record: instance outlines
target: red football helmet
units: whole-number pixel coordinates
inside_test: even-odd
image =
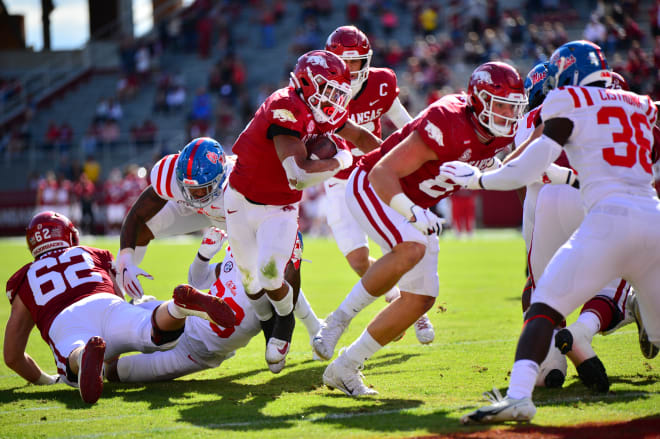
[[[341,57],[344,61],[357,60],[363,61],[359,70],[351,73],[351,88],[354,97],[360,90],[363,83],[368,77],[371,58],[373,53],[368,39],[364,33],[354,26],[341,26],[331,33],[326,42],[325,49]]]
[[[629,85],[628,84],[625,78],[620,74],[616,72],[612,71],[610,72],[611,78],[611,84],[610,88],[615,89],[620,89],[626,91],[630,91]]]
[[[470,78],[468,86],[468,97],[478,123],[485,127],[495,136],[510,137],[515,135],[518,121],[523,115],[527,102],[523,81],[518,72],[510,65],[500,62],[488,62],[475,69]]]
[[[34,216],[27,227],[26,236],[28,247],[35,258],[44,252],[59,248],[63,248],[75,246],[79,244],[79,235],[78,231],[70,220],[64,215],[51,211],[45,211]]]
[[[333,53],[322,50],[315,50],[306,53],[299,58],[293,72],[290,74],[291,84],[311,110],[315,120],[319,123],[328,123],[334,125],[338,123],[346,113],[351,94],[350,79],[350,72],[344,61]]]

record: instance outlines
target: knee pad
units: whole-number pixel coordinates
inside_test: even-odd
[[[579,313],[583,313],[586,309],[592,312],[600,319],[601,327],[601,332],[606,332],[614,328],[625,317],[619,309],[615,302],[607,296],[597,295],[585,303],[585,304]]]

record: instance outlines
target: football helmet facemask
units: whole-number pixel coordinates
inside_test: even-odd
[[[336,125],[346,114],[351,95],[350,72],[344,61],[333,53],[322,50],[315,50],[306,53],[299,58],[293,72],[290,75],[291,86],[298,92],[303,100],[310,109],[316,122]]]
[[[563,86],[583,86],[601,82],[603,87],[609,88],[612,82],[612,78],[607,61],[599,46],[587,40],[578,40],[567,43],[556,49],[549,59],[548,72],[548,79],[552,88],[557,88]]]
[[[359,60],[362,61],[360,70],[356,71],[351,71],[351,89],[353,98],[360,90],[364,82],[368,78],[371,59],[373,53],[368,39],[364,33],[354,26],[341,26],[331,33],[326,41],[325,50],[329,51],[337,55],[345,61]]]
[[[510,65],[500,62],[488,62],[476,68],[471,75],[468,85],[468,99],[478,123],[489,130],[491,134],[500,137],[510,137],[515,135],[517,128],[518,121],[524,113],[527,103],[523,81],[517,71]]]
[[[195,138],[183,148],[178,157],[175,171],[177,183],[182,193],[185,202],[195,208],[203,208],[210,204],[220,193],[227,175],[226,170],[226,158],[222,146],[212,138],[207,137]]]
[[[78,231],[71,221],[65,216],[53,211],[44,211],[34,216],[31,220],[26,230],[26,239],[28,247],[34,258],[48,251],[59,248],[66,248],[79,245],[79,235]]]

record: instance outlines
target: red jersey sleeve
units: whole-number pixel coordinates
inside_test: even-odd
[[[28,270],[32,264],[32,262],[26,264],[15,273],[11,276],[6,285],[6,293],[10,303],[12,303],[25,279]]]
[[[299,133],[300,139],[307,133],[304,125],[306,118],[301,103],[293,102],[289,95],[281,94],[276,94],[271,101],[267,103],[264,114],[267,122],[267,126],[275,125],[282,128]]]

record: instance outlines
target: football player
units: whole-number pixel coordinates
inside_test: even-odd
[[[558,48],[550,58],[547,74],[555,87],[546,97],[540,114],[544,124],[543,135],[532,142],[517,158],[498,170],[484,173],[464,163],[456,162],[443,166],[441,174],[468,188],[508,190],[528,184],[564,151],[580,177],[581,197],[587,213],[578,228],[553,256],[537,283],[518,344],[507,395],[503,398],[496,391],[491,404],[461,417],[462,423],[475,423],[529,420],[535,415],[536,409],[531,398],[540,363],[546,355],[554,327],[578,306],[582,305],[614,278],[619,277],[629,280],[636,291],[635,307],[650,343],[660,345],[660,294],[657,289],[660,279],[660,271],[655,269],[660,261],[660,251],[655,244],[660,241],[660,232],[655,225],[660,221],[660,202],[652,185],[651,156],[654,124],[657,118],[657,109],[651,98],[622,90],[607,89],[612,79],[605,57],[598,46],[588,41],[573,41]]]
[[[120,238],[120,252],[118,258],[118,279],[126,294],[136,299],[143,297],[143,289],[137,276],[152,277],[138,267],[144,257],[148,243],[155,238],[180,235],[201,230],[211,226],[221,229],[226,229],[223,192],[234,163],[234,158],[225,156],[222,146],[212,138],[204,137],[194,139],[186,145],[180,153],[165,156],[151,169],[151,185],[144,190],[127,215],[122,226]],[[311,339],[319,329],[320,323],[304,295],[300,293],[295,308],[295,315],[305,324]],[[273,367],[277,368],[279,363],[273,363]]]
[[[381,117],[385,116],[399,129],[412,119],[400,101],[396,75],[391,69],[370,67],[372,50],[368,39],[364,33],[354,26],[341,26],[334,30],[327,39],[325,49],[336,54],[345,61],[351,73],[351,100],[348,107],[349,119],[371,131],[378,138],[382,138]],[[361,150],[350,144],[353,157],[353,164],[325,181],[327,222],[331,229],[336,242],[352,269],[361,277],[375,260],[369,254],[367,235],[361,228],[348,209],[345,198],[347,180],[357,163],[358,158],[364,154]],[[425,313],[414,325],[417,338],[423,344],[431,343],[434,338],[434,327]],[[385,296],[389,302],[395,299],[401,294],[395,285]]]
[[[438,294],[439,282],[437,274],[439,234],[442,221],[429,208],[459,188],[438,175],[440,166],[445,161],[462,159],[482,168],[497,167],[499,162],[495,155],[510,145],[527,102],[521,77],[513,67],[505,63],[491,62],[479,66],[470,77],[467,94],[448,95],[436,101],[409,123],[386,139],[381,148],[363,157],[349,179],[347,187],[346,201],[353,214],[369,237],[387,250],[367,271],[336,310],[332,312],[314,340],[314,348],[321,358],[331,358],[339,338],[355,315],[398,283],[401,295],[376,316],[357,340],[326,368],[322,380],[328,387],[337,388],[351,396],[378,393],[363,383],[359,369],[363,362],[409,327],[431,308]]]
[[[298,225],[299,204],[304,188],[322,182],[351,165],[353,157],[347,149],[340,148],[332,159],[308,159],[304,142],[316,135],[336,133],[364,150],[376,149],[380,144],[380,139],[348,118],[347,108],[351,94],[349,70],[343,60],[331,52],[316,49],[301,56],[290,76],[290,85],[271,94],[259,108],[233,146],[237,157],[224,197],[229,243],[242,276],[244,287],[260,320],[266,321],[275,316],[275,328],[266,348],[266,359],[269,364],[278,364],[289,351],[290,334],[294,323],[292,314],[293,305],[292,287],[282,278],[296,240]]]
[[[591,340],[596,333],[610,334],[616,329],[634,321],[633,308],[629,302],[634,296],[629,284],[624,279],[614,279],[584,305],[576,322],[564,329],[557,328],[547,357],[541,365],[536,384],[551,387],[561,387],[566,374],[566,358],[560,355],[563,351],[573,363],[582,382],[591,389],[606,393],[609,389],[609,381],[604,366],[591,347]],[[523,300],[523,310],[528,308],[535,283],[558,248],[569,238],[584,218],[584,211],[577,183],[568,184],[574,182],[574,176],[570,169],[552,166],[545,172],[543,181],[537,181],[527,185],[523,211],[523,235],[527,247],[530,276]],[[514,142],[516,146],[524,148],[532,140],[540,136],[543,129],[540,113],[543,100],[548,91],[547,78],[547,62],[534,67],[527,76],[525,83],[529,101],[529,110],[517,132]],[[628,90],[625,80],[615,72],[611,72],[612,78],[617,78],[616,87]],[[559,160],[567,164],[566,157],[562,154]],[[512,158],[513,154],[502,161],[507,164]],[[518,147],[515,155],[523,152]],[[547,185],[548,181],[561,184]],[[643,347],[644,356],[650,355]]]
[[[223,299],[233,310],[236,316],[236,323],[234,327],[225,328],[199,318],[189,318],[178,344],[171,350],[138,355],[124,356],[106,368],[106,376],[110,381],[132,382],[163,381],[204,370],[217,367],[225,360],[232,357],[236,350],[246,346],[252,338],[261,331],[260,323],[245,294],[236,265],[230,251],[226,252],[222,263],[212,264],[208,262],[220,251],[226,238],[225,234],[219,229],[212,227],[203,236],[198,252],[205,260],[195,257],[189,268],[189,278],[193,286],[201,290],[210,288],[210,293]],[[302,245],[297,245],[287,267],[285,277],[297,294],[299,287],[299,278],[296,274],[301,263]],[[158,301],[150,301],[139,305],[146,308],[157,306]],[[285,364],[284,358],[277,368],[271,370],[276,373],[282,370]],[[267,342],[270,335],[265,333]]]
[[[236,320],[232,308],[220,298],[199,292],[189,285],[181,285],[174,289],[173,299],[163,303],[151,311],[132,306],[125,302],[115,283],[115,273],[113,257],[110,251],[79,245],[77,230],[69,219],[58,213],[47,211],[33,217],[26,230],[27,245],[34,259],[16,272],[7,282],[7,295],[11,303],[11,313],[5,330],[4,357],[6,365],[29,382],[39,385],[50,385],[61,381],[78,388],[84,403],[95,403],[101,395],[103,387],[102,371],[104,360],[113,358],[123,352],[136,351],[148,352],[172,348],[182,334],[186,317],[192,315],[202,317],[226,328],[234,327]],[[43,339],[52,348],[58,375],[48,375],[25,351],[30,333],[35,324],[39,330]]]

